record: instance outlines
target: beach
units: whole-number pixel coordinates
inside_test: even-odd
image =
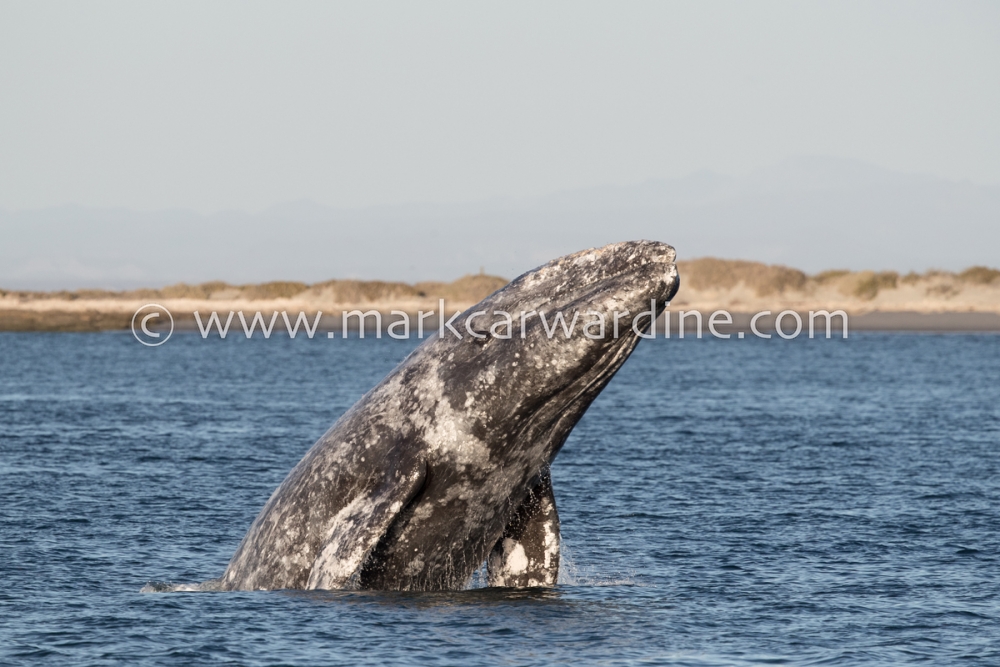
[[[719,324],[718,331],[748,331],[751,317],[761,312],[758,322],[760,328],[773,329],[774,317],[784,311],[795,311],[806,323],[810,313],[845,311],[854,330],[915,331],[1000,331],[1000,271],[978,266],[959,273],[936,271],[902,276],[893,272],[829,271],[812,275],[787,267],[746,261],[708,258],[678,262],[682,286],[668,308],[674,318],[696,310],[705,323],[716,310],[731,314],[732,324]],[[127,291],[91,290],[48,292],[0,291],[0,331],[93,331],[129,329],[136,310],[152,302],[169,310],[178,329],[197,329],[196,312],[203,318],[216,311],[224,321],[229,313],[245,312],[248,322],[257,311],[268,321],[273,313],[287,313],[293,322],[298,313],[305,313],[311,322],[319,312],[322,330],[341,329],[344,311],[378,311],[384,328],[392,321],[392,312],[405,313],[413,322],[420,313],[436,313],[427,320],[428,326],[437,327],[442,299],[449,314],[467,309],[507,283],[505,278],[481,274],[465,276],[452,282],[422,282],[413,284],[381,281],[333,280],[310,285],[298,282],[276,282],[238,286],[220,282]],[[663,316],[658,324],[663,331]]]

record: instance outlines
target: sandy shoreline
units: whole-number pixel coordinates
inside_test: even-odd
[[[848,313],[848,331],[949,332],[1000,332],[1000,312],[946,312],[878,311],[855,313]],[[83,308],[70,310],[47,309],[29,310],[0,310],[0,332],[88,332],[130,329],[134,311]],[[405,312],[410,319],[412,335],[416,336],[416,325],[419,309],[408,309],[399,304],[370,304],[346,307],[339,310],[294,309],[283,304],[278,308],[255,304],[230,304],[237,307],[231,309],[226,306],[213,308],[224,325],[230,312],[235,313],[229,328],[229,335],[245,335],[237,313],[242,310],[248,325],[256,312],[260,312],[266,321],[277,311],[273,335],[288,335],[280,312],[286,312],[293,325],[300,312],[305,312],[311,328],[317,312],[322,312],[317,330],[325,335],[329,332],[343,332],[343,313],[358,309],[379,311],[382,317],[382,331],[386,331],[391,323],[400,319],[399,312]],[[714,310],[686,309],[671,310],[670,328],[672,335],[680,335],[679,316],[685,312],[685,337],[693,337],[697,331],[695,311],[701,314],[703,337],[711,335],[707,322]],[[755,312],[729,311],[733,324],[717,324],[714,329],[721,333],[751,332],[750,322]],[[199,326],[192,311],[175,310],[164,303],[173,315],[175,331],[199,332]],[[774,332],[774,317],[786,308],[772,308],[769,315],[761,316],[755,323],[759,332]],[[434,311],[434,315],[424,319],[424,331],[435,331],[440,325],[436,305],[429,304],[425,312]],[[803,332],[808,332],[809,310],[796,310],[803,324]],[[794,320],[787,315],[782,324],[783,331],[790,332],[795,328]],[[353,316],[348,319],[347,331],[356,332],[359,328],[358,318]],[[816,335],[823,335],[826,321],[820,316],[815,323]],[[448,313],[463,310],[472,304],[447,305]],[[839,318],[834,318],[832,330],[838,338],[842,330]],[[201,310],[202,326],[206,326],[210,312]],[[657,332],[664,333],[664,316],[657,321]],[[366,329],[375,331],[371,316]],[[218,337],[218,331],[213,326],[211,336]],[[153,328],[163,328],[161,323]]]
[[[709,258],[678,263],[682,287],[668,308],[675,319],[683,312],[700,312],[706,333],[709,315],[719,309],[732,314],[733,325],[717,327],[718,331],[748,331],[751,315],[767,311],[771,313],[758,319],[759,329],[773,330],[773,316],[787,309],[798,313],[807,327],[810,311],[844,311],[850,318],[850,331],[1000,331],[1000,271],[978,266],[958,274],[938,271],[902,276],[892,273],[829,271],[812,277],[791,268],[750,262]],[[197,330],[194,313],[200,313],[204,322],[213,310],[225,321],[231,313],[243,312],[249,322],[258,311],[265,320],[284,311],[294,323],[299,313],[305,313],[311,323],[317,312],[322,312],[320,331],[341,331],[343,311],[377,311],[382,314],[383,329],[396,319],[392,311],[406,313],[415,329],[418,312],[439,312],[442,298],[449,314],[471,307],[508,281],[497,276],[471,275],[449,283],[394,283],[378,281],[333,280],[312,285],[286,282],[236,286],[220,282],[123,292],[84,290],[73,292],[0,292],[0,331],[93,331],[130,329],[133,315],[144,304],[157,303],[172,313],[177,330]],[[426,327],[437,328],[437,315],[426,319]],[[235,314],[232,331],[243,333]],[[286,328],[279,314],[276,331]],[[348,327],[357,330],[356,321]]]

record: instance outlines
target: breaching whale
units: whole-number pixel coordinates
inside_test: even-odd
[[[449,331],[428,338],[350,409],[310,449],[271,496],[238,547],[222,577],[200,585],[202,590],[323,589],[439,590],[464,588],[485,561],[490,586],[554,586],[559,568],[559,522],[548,467],[585,411],[629,356],[655,316],[679,289],[674,248],[659,242],[639,241],[615,244],[562,257],[522,275],[459,317],[461,338]],[[513,321],[506,325],[496,314],[509,313]]]

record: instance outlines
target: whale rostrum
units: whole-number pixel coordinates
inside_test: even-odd
[[[244,536],[222,577],[201,585],[204,590],[318,589],[441,590],[465,588],[485,561],[490,586],[554,586],[558,577],[560,534],[549,466],[586,409],[624,363],[657,314],[677,291],[679,283],[672,246],[639,240],[566,255],[521,276],[470,309],[473,336],[432,335],[352,407],[310,449],[271,496]],[[497,311],[513,315],[513,327],[489,326]],[[594,325],[584,332],[582,323],[603,318],[601,337]],[[557,330],[552,316],[562,312],[566,326]]]

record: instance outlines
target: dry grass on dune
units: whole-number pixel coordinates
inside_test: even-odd
[[[286,281],[275,281],[266,283],[238,286],[219,281],[213,281],[194,285],[182,283],[166,287],[157,291],[156,296],[171,299],[181,298],[202,300],[216,298],[242,298],[252,300],[291,298],[307,290],[309,286],[305,283]]]
[[[856,273],[849,273],[841,279],[839,288],[842,293],[848,296],[854,296],[864,300],[873,300],[882,289],[894,289],[898,286],[899,276],[897,272],[883,272],[863,271]]]
[[[161,303],[180,316],[198,309],[246,309],[254,301],[257,309],[299,308],[334,312],[342,308],[376,309],[386,313],[393,309],[415,312],[445,298],[449,305],[463,307],[474,304],[508,283],[503,277],[481,275],[467,275],[450,283],[426,281],[413,284],[386,281],[332,280],[313,284],[291,281],[274,281],[260,284],[234,285],[219,280],[192,285],[181,283],[158,289],[143,289],[127,291],[88,290],[45,292],[0,290],[0,331],[91,331],[128,328],[137,303]],[[958,273],[938,271],[900,275],[895,272],[829,270],[811,276],[794,268],[742,260],[727,260],[709,257],[677,262],[682,284],[676,303],[697,310],[733,309],[739,313],[754,309],[843,309],[850,312],[1000,313],[1000,270],[977,265]]]
[[[788,267],[741,260],[726,260],[714,258],[702,258],[693,260],[678,262],[678,270],[682,278],[682,285],[695,290],[725,290],[734,288],[741,283],[761,296],[793,290],[802,290],[808,278],[804,272]]]
[[[422,282],[415,285],[399,282],[348,280],[332,280],[311,285],[302,282],[278,281],[259,284],[235,285],[220,281],[214,281],[192,285],[181,283],[158,289],[142,289],[118,292],[105,290],[85,290],[50,292],[10,291],[0,290],[0,297],[13,297],[20,301],[59,300],[68,301],[106,301],[177,299],[208,300],[267,300],[300,298],[307,301],[318,298],[337,303],[380,303],[443,298],[450,301],[475,303],[509,282],[501,277],[485,275],[468,275],[452,282]]]
[[[338,303],[365,303],[382,301],[411,300],[419,296],[417,290],[409,284],[397,282],[346,280],[332,280],[312,285],[308,292],[309,296],[320,297]]]
[[[982,266],[973,266],[958,274],[959,279],[969,283],[989,285],[1000,281],[1000,270]]]
[[[335,280],[313,285],[309,291],[314,294],[328,298],[337,303],[368,303],[433,299],[444,299],[449,301],[476,303],[506,284],[507,280],[501,277],[484,275],[468,275],[450,283],[426,281],[413,285],[397,282],[342,280]]]
[[[415,285],[421,296],[443,298],[450,301],[476,303],[506,285],[508,281],[501,277],[479,274],[477,275],[467,275],[451,283],[431,282],[422,282]]]
[[[189,285],[182,283],[166,287],[160,290],[156,290],[155,296],[167,298],[208,299],[214,294],[222,291],[236,289],[232,286],[222,281],[213,281],[195,285]]]
[[[893,271],[871,271],[829,270],[810,276],[801,271],[780,265],[772,265],[742,260],[726,260],[714,258],[703,258],[678,262],[678,269],[682,277],[682,290],[705,291],[723,291],[735,289],[741,285],[752,290],[758,296],[779,295],[788,292],[813,293],[822,288],[832,288],[838,293],[846,297],[863,301],[872,301],[882,292],[896,289],[903,285],[911,287],[922,286],[925,296],[930,299],[949,299],[962,292],[963,287],[1000,285],[1000,270],[982,266],[975,266],[958,273],[936,270],[931,270],[922,274],[912,273],[902,276]]]
[[[895,272],[829,270],[811,276],[794,268],[743,260],[729,260],[707,257],[678,262],[682,293],[715,292],[719,298],[727,292],[748,290],[760,297],[776,297],[787,294],[840,296],[865,302],[872,302],[882,293],[904,287],[911,291],[916,290],[930,300],[949,300],[967,288],[977,290],[1000,287],[1000,270],[983,266],[974,266],[959,273],[934,270],[919,274],[912,272],[902,276]],[[385,281],[333,280],[313,284],[291,281],[276,281],[259,284],[237,285],[216,281],[192,285],[181,283],[158,289],[143,289],[119,292],[92,289],[54,292],[0,291],[0,297],[18,302],[59,301],[80,302],[85,309],[92,302],[181,299],[224,301],[295,299],[340,304],[386,304],[443,299],[456,303],[475,303],[508,283],[505,278],[481,274],[464,276],[450,283],[429,281],[412,284]]]
[[[241,286],[240,291],[241,298],[242,297],[254,300],[263,299],[268,299],[291,298],[303,293],[310,287],[306,284],[301,282],[281,281],[275,281],[261,284]]]

